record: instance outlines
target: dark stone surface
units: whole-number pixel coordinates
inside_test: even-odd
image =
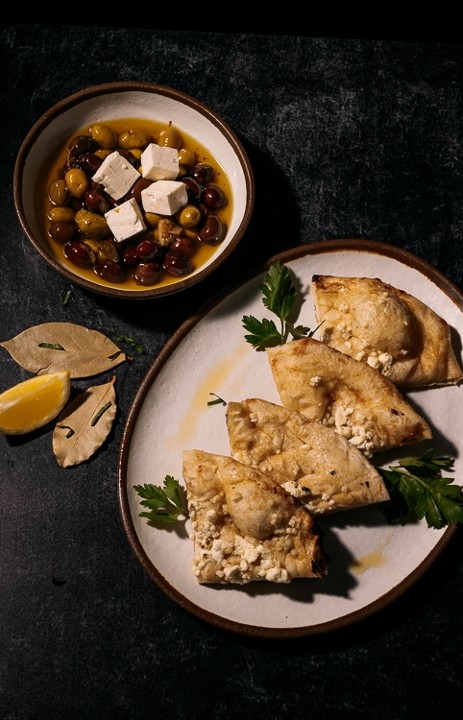
[[[0,437],[0,713],[2,720],[193,718],[337,718],[380,719],[431,718],[460,713],[463,696],[463,570],[460,532],[429,573],[399,601],[371,619],[336,634],[286,641],[267,641],[229,634],[199,621],[172,602],[150,581],[130,550],[120,520],[116,488],[118,451],[125,420],[136,392],[154,358],[184,319],[220,289],[228,277],[256,269],[275,252],[322,238],[367,237],[404,248],[432,263],[455,283],[463,287],[463,159],[462,155],[463,71],[462,45],[452,42],[314,36],[105,26],[7,24],[0,25],[2,145],[0,340],[7,340],[29,326],[49,321],[74,321],[113,336],[134,336],[147,352],[118,371],[117,388],[120,412],[111,440],[91,461],[65,473],[52,457],[50,429],[17,439]],[[60,298],[69,286],[35,253],[20,228],[13,205],[12,185],[15,156],[28,130],[43,112],[62,98],[88,85],[120,79],[150,81],[175,87],[208,103],[233,127],[247,149],[255,171],[257,197],[254,218],[242,245],[215,278],[185,296],[158,302],[125,304],[72,288],[72,302],[63,308]],[[0,391],[29,376],[4,352],[0,354]]]

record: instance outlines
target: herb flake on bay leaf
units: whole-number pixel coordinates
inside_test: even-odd
[[[117,411],[116,395],[114,385],[116,379],[114,375],[110,382],[97,386],[93,386],[78,395],[64,409],[59,417],[54,429],[52,439],[53,451],[58,464],[62,467],[74,466],[86,461],[99,449],[107,437],[112,427]]]
[[[17,363],[26,370],[35,374],[49,373],[64,369],[69,369],[71,378],[82,378],[94,376],[110,370],[128,359],[120,348],[101,332],[68,322],[49,322],[30,327],[11,339],[0,343]]]

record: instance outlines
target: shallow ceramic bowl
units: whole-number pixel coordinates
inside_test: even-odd
[[[100,294],[129,299],[155,298],[182,291],[205,279],[227,259],[241,240],[249,223],[253,208],[255,191],[253,172],[247,155],[240,141],[231,129],[214,111],[198,100],[172,88],[141,82],[116,82],[94,86],[75,93],[56,104],[35,123],[21,145],[14,168],[14,202],[21,226],[35,249],[55,270],[75,284]],[[43,171],[72,136],[94,123],[126,118],[137,118],[156,122],[166,126],[170,123],[182,133],[204,147],[220,167],[228,180],[231,192],[225,236],[221,243],[213,247],[210,256],[199,263],[190,274],[177,277],[169,276],[168,283],[149,286],[132,284],[105,282],[90,270],[82,270],[65,259],[61,247],[58,251],[50,241],[45,221],[37,210],[37,197],[48,193]]]

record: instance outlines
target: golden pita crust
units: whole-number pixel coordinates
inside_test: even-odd
[[[346,355],[313,338],[292,341],[266,350],[272,372],[283,406],[292,411],[298,411],[310,419],[330,426],[345,437],[368,457],[374,453],[430,439],[433,435],[429,426],[404,398],[394,384],[377,370]]]
[[[229,402],[227,409],[227,425],[232,456],[240,462],[254,466],[277,482],[288,492],[299,500],[309,512],[315,515],[327,514],[390,500],[383,478],[361,452],[333,429],[318,422],[312,422],[298,412],[290,412],[286,408],[259,398],[249,398],[241,402]]]
[[[295,578],[319,578],[327,574],[328,562],[321,545],[321,536],[313,519],[306,510],[277,484],[262,473],[227,456],[211,454],[200,450],[186,450],[183,455],[183,470],[191,522],[191,532],[194,548],[194,573],[201,584],[244,584],[254,581],[268,581],[278,583],[288,583]]]
[[[322,342],[378,369],[398,387],[417,387],[456,384],[463,379],[463,374],[452,346],[450,326],[425,304],[413,296],[376,278],[313,275],[312,288],[317,319],[320,329]]]

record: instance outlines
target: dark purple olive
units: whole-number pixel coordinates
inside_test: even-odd
[[[137,179],[132,187],[125,197],[125,200],[130,200],[128,199],[134,198],[140,206],[142,206],[141,197],[141,192],[145,189],[152,184],[152,181],[141,177]]]
[[[86,152],[93,152],[97,147],[95,142],[90,135],[79,135],[72,138],[68,145],[68,162],[72,162],[76,157]]]
[[[82,268],[89,268],[94,265],[96,258],[95,254],[89,246],[80,241],[71,241],[64,244],[63,251],[66,258],[75,265]]]
[[[164,258],[163,265],[164,270],[168,273],[175,276],[182,276],[190,273],[193,269],[193,265],[190,259],[184,255],[168,252]]]
[[[148,286],[156,284],[162,274],[163,269],[161,264],[156,262],[148,262],[146,263],[140,263],[134,274],[134,278],[137,284]]]
[[[214,178],[215,173],[214,169],[210,164],[206,163],[197,163],[191,170],[189,174],[192,177],[201,185],[208,183]]]
[[[221,217],[212,213],[207,216],[205,223],[199,232],[199,237],[201,241],[211,245],[217,245],[224,239],[226,232],[226,227]]]
[[[85,204],[82,198],[72,197],[71,198],[69,204],[69,205],[76,214],[80,209],[85,208]]]
[[[103,161],[99,156],[94,153],[89,152],[85,152],[77,157],[75,160],[75,164],[85,172],[88,176],[92,176],[99,168]]]
[[[169,253],[179,254],[183,255],[188,258],[191,258],[195,253],[197,249],[197,241],[187,236],[184,235],[176,237],[169,246]]]
[[[213,183],[210,183],[204,187],[202,195],[202,200],[205,205],[209,208],[214,209],[221,207],[226,204],[226,196],[221,187]]]
[[[111,282],[120,282],[124,279],[124,274],[121,266],[116,262],[112,260],[103,260],[95,263],[93,267],[94,272],[100,277],[105,280]]]
[[[112,208],[108,200],[107,196],[102,193],[91,189],[85,192],[84,199],[85,207],[91,212],[103,214],[107,212]]]
[[[197,202],[200,200],[202,192],[202,186],[191,176],[186,175],[179,178],[179,180],[185,184],[187,189],[188,198],[189,202]]]
[[[49,234],[53,239],[63,243],[69,242],[75,235],[77,231],[77,226],[72,222],[60,221],[56,221],[51,223],[48,230]]]
[[[136,246],[136,252],[138,257],[140,261],[145,262],[160,258],[162,252],[160,247],[152,239],[146,238],[140,241]]]
[[[122,255],[122,262],[123,266],[129,268],[136,267],[139,263],[139,259],[137,254],[136,247],[130,246],[123,250]]]

